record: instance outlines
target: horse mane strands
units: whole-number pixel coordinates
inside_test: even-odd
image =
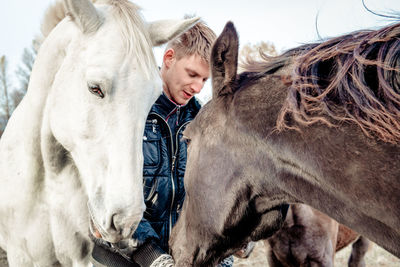
[[[41,32],[45,39],[49,34],[53,29],[54,29],[57,24],[67,16],[67,12],[64,5],[62,1],[59,0],[54,3],[47,8],[43,17],[41,27]]]
[[[277,121],[277,129],[282,130],[286,128],[298,128],[291,123],[292,120],[301,125],[308,125],[320,122],[330,125],[337,125],[338,122],[349,121],[356,123],[367,136],[375,136],[386,142],[393,143],[400,143],[400,93],[399,89],[400,55],[400,22],[375,31],[360,31],[332,39],[322,43],[310,45],[302,54],[295,58],[294,71],[292,77],[293,82],[289,89],[288,95]]]
[[[291,57],[292,55],[285,54],[278,56],[273,56],[269,55],[260,49],[258,56],[260,58],[256,58],[248,55],[244,58],[240,58],[239,64],[239,68],[244,72],[257,72],[263,75],[273,73],[282,67],[290,63]]]
[[[131,55],[134,54],[138,64],[141,67],[147,78],[150,78],[155,75],[158,75],[156,62],[152,50],[147,48],[154,46],[153,45],[144,20],[140,12],[140,7],[133,3],[127,0],[96,0],[95,3],[112,5],[115,18],[120,24],[122,33],[126,41],[127,54]]]

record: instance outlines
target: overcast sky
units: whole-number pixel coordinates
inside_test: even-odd
[[[278,51],[286,50],[301,44],[318,40],[316,28],[317,22],[319,34],[324,38],[336,36],[356,30],[368,28],[376,28],[393,22],[374,15],[364,9],[361,0],[250,0],[201,0],[197,1],[185,0],[135,0],[134,2],[143,8],[143,14],[146,20],[150,21],[159,19],[174,18],[182,18],[184,14],[194,14],[202,17],[215,32],[219,34],[228,20],[233,21],[239,33],[241,45],[266,41],[274,44]],[[55,0],[0,0],[0,55],[6,55],[9,61],[10,73],[14,73],[16,66],[20,61],[24,47],[29,47],[34,36],[39,33],[42,16],[45,10]],[[394,12],[400,13],[400,0],[365,0],[366,5],[372,10],[383,13]],[[158,62],[160,62],[162,50],[158,48],[156,55]]]

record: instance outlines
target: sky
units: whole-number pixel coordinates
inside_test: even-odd
[[[152,21],[160,19],[174,19],[181,18],[186,14],[200,16],[217,34],[221,32],[226,22],[230,20],[234,23],[239,35],[241,46],[248,43],[253,44],[263,41],[274,44],[278,51],[283,51],[307,43],[319,40],[316,28],[322,38],[333,37],[361,29],[375,29],[394,22],[372,14],[363,7],[361,0],[213,0],[194,1],[190,0],[137,0],[133,2],[141,6],[144,18],[148,21]],[[6,55],[9,62],[9,74],[13,74],[21,60],[23,49],[30,46],[34,36],[40,33],[40,25],[45,9],[56,0],[0,0],[0,55]],[[368,8],[376,12],[384,13],[397,12],[400,16],[400,0],[364,0]],[[163,48],[159,48],[155,50],[156,61],[161,62]]]

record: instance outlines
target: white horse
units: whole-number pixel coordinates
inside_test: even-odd
[[[64,0],[68,15],[51,32],[42,45],[34,65],[27,94],[12,116],[0,141],[0,247],[6,250],[10,266],[88,266],[92,244],[89,238],[89,225],[93,223],[105,240],[115,242],[130,236],[141,219],[144,206],[142,188],[142,139],[146,117],[152,104],[161,92],[161,83],[151,46],[163,44],[196,23],[197,18],[187,20],[144,22],[137,6],[126,0],[109,0],[97,1],[95,6],[88,0]]]

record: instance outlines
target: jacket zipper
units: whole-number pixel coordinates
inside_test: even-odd
[[[169,219],[169,236],[171,235],[172,229],[172,210],[175,198],[176,188],[175,190],[174,173],[175,166],[177,151],[178,153],[178,144],[179,140],[178,139],[179,133],[183,127],[187,125],[190,121],[186,122],[178,128],[178,129],[176,133],[176,147],[174,147],[173,139],[172,136],[172,132],[168,124],[161,116],[156,113],[153,112],[148,115],[154,115],[161,119],[164,122],[168,129],[170,134],[171,144],[171,152],[173,153],[172,157],[171,172],[172,192],[172,197],[170,206]],[[177,121],[178,123],[180,112],[180,106],[178,106],[177,111]]]
[[[175,167],[176,156],[178,152],[178,147],[179,141],[178,139],[179,133],[183,127],[187,125],[190,121],[189,121],[187,122],[186,122],[179,127],[176,133],[176,146],[173,158],[172,171],[172,175],[173,175]],[[172,229],[172,209],[174,201],[175,193],[176,192],[173,192],[173,196],[170,209],[170,219],[169,232],[169,236],[171,235]]]
[[[177,115],[176,126],[178,126],[179,119],[181,106],[179,104],[177,107],[177,112],[176,110]]]
[[[173,204],[175,197],[175,186],[174,177],[173,173],[175,165],[176,154],[175,152],[178,150],[175,150],[173,142],[172,132],[168,124],[161,116],[156,113],[152,113],[148,114],[154,115],[158,117],[164,122],[168,129],[170,134],[171,148],[171,153],[174,153],[172,156],[171,172],[172,192],[172,199],[170,207],[169,218],[170,223],[169,226],[169,235],[171,234],[172,226],[172,210]]]

